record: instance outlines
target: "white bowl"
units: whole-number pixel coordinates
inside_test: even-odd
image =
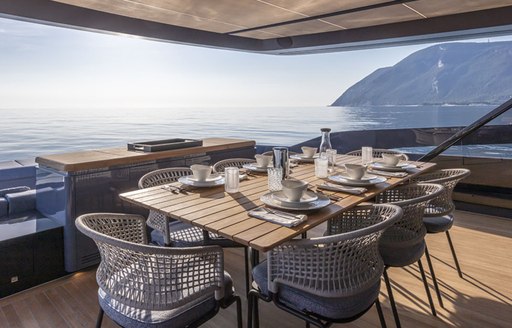
[[[197,181],[202,182],[206,181],[210,175],[212,170],[211,166],[202,165],[198,164],[195,164],[190,167],[192,171],[194,177]]]
[[[312,147],[304,146],[302,147],[301,148],[303,153],[306,158],[313,158],[317,151],[317,149],[316,147]]]
[[[308,183],[304,181],[291,179],[287,179],[282,181],[282,190],[285,195],[288,199],[289,201],[296,202],[300,201],[302,197],[308,186]]]
[[[255,157],[258,167],[265,168],[269,166],[272,159],[272,156],[257,154]]]
[[[345,164],[345,166],[347,173],[351,178],[355,180],[359,180],[365,175],[366,171],[366,167],[362,165],[356,164]]]
[[[390,154],[384,154],[386,153],[382,154],[383,162],[386,166],[396,166],[399,162],[401,157],[400,155]]]

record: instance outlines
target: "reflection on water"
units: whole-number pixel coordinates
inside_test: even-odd
[[[46,154],[109,147],[124,147],[128,141],[138,141],[173,138],[184,138],[227,137],[253,139],[260,145],[292,145],[319,136],[321,127],[330,127],[336,131],[468,125],[493,108],[488,106],[451,106],[449,107],[379,107],[357,108],[340,107],[268,108],[181,108],[159,109],[93,109],[81,110],[51,109],[0,109],[0,115],[2,119],[0,160],[21,159]],[[512,115],[498,119],[495,124],[511,124]]]

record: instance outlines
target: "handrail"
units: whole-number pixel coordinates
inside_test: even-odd
[[[451,137],[443,142],[435,148],[417,160],[419,161],[428,162],[439,155],[443,152],[462,139],[467,136],[474,132],[486,124],[502,114],[512,108],[512,98],[507,101],[499,106],[476,121],[459,131]]]

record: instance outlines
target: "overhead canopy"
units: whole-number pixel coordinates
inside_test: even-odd
[[[439,41],[460,38],[512,33],[512,0],[404,0],[400,1],[378,0],[54,0],[0,0],[0,16],[92,30],[133,35],[165,41],[254,52],[277,54],[293,54],[348,50],[404,44]]]

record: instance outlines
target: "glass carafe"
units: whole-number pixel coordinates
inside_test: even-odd
[[[319,147],[319,151],[320,157],[326,157],[326,150],[328,149],[332,149],[332,147],[330,139],[330,135],[331,129],[329,128],[322,128],[321,131],[322,135],[321,136],[321,142]]]

